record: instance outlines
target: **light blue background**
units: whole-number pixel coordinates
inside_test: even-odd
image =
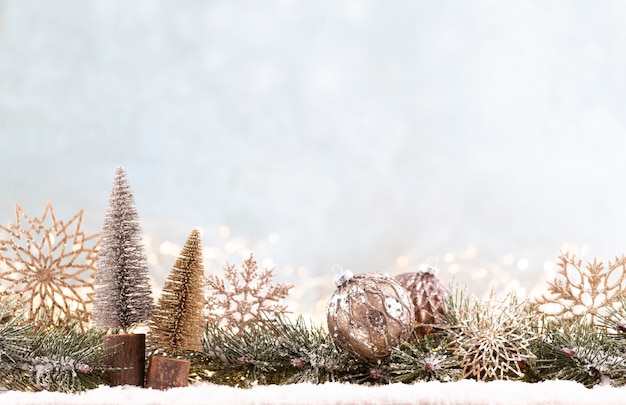
[[[278,278],[296,283],[297,311],[318,311],[333,290],[333,263],[355,271],[409,271],[431,256],[437,257],[443,281],[458,280],[480,294],[488,288],[538,287],[563,247],[605,260],[626,252],[626,217],[624,184],[626,139],[626,3],[619,1],[176,1],[70,1],[3,0],[0,6],[0,217],[4,223],[14,220],[13,205],[17,203],[33,216],[41,215],[47,201],[52,200],[58,217],[69,219],[78,209],[85,209],[84,228],[91,233],[100,231],[116,166],[126,167],[151,255],[151,270],[157,285],[164,279],[192,227],[202,227],[209,272],[218,273],[227,258],[237,263],[248,251],[276,266]]]

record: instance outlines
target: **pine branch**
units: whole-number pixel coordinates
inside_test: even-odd
[[[278,354],[276,342],[262,327],[250,327],[237,332],[216,326],[209,326],[204,339],[204,351],[215,360],[205,368],[211,371],[205,375],[210,382],[241,387],[247,387],[258,384],[280,383],[281,377],[278,373],[283,370]]]
[[[576,381],[588,387],[594,386],[605,378],[617,378],[624,382],[623,372],[626,368],[626,360],[624,356],[624,345],[612,339],[601,329],[590,325],[581,319],[566,323],[547,322],[542,326],[541,339],[533,343],[533,350],[538,357],[532,364],[538,378],[544,380],[551,380],[558,379]]]
[[[279,344],[278,348],[280,357],[289,361],[289,365],[294,367],[294,372],[287,382],[305,382],[320,383],[328,381],[336,381],[349,380],[352,370],[360,370],[368,361],[358,358],[337,348],[328,332],[323,328],[313,325],[309,325],[301,316],[296,319],[295,323],[282,315],[275,320],[266,322],[267,327]]]
[[[7,302],[0,302],[0,386],[9,387],[15,387],[15,389],[25,390],[28,387],[19,380],[20,373],[18,367],[19,364],[23,363],[28,356],[31,340],[30,332],[31,326],[22,322],[22,316],[13,316],[12,311],[9,310],[10,306]]]
[[[361,380],[364,374],[369,375],[370,364],[366,359],[358,358],[337,348],[328,333],[320,327],[308,326],[301,316],[294,323],[283,316],[252,325],[241,331],[234,331],[217,326],[209,327],[205,335],[204,344],[204,352],[213,359],[204,368],[211,371],[204,374],[207,380],[216,383],[247,387],[253,384],[284,384],[300,382],[322,383],[329,381],[354,381]]]
[[[98,373],[103,370],[100,365],[104,356],[102,348],[102,333],[93,331],[80,332],[74,328],[56,329],[50,328],[36,333],[31,342],[30,353],[18,367],[23,373],[21,381],[29,390],[36,391],[44,390],[48,391],[77,392],[95,388],[104,383]]]
[[[394,382],[414,383],[420,381],[437,381],[448,382],[458,380],[461,376],[461,372],[459,359],[455,356],[448,352],[447,348],[450,342],[447,339],[447,335],[443,334],[430,334],[421,339],[416,337],[412,342],[405,342],[398,348],[394,348],[388,367],[390,373],[393,377]]]
[[[208,330],[205,339],[205,353],[213,359],[204,365],[205,372],[200,378],[215,383],[245,387],[255,384],[285,384],[305,382],[318,384],[330,381],[337,381],[353,383],[384,384],[392,382],[411,382],[423,380],[455,381],[460,375],[458,359],[446,352],[446,335],[433,336],[411,343],[406,342],[399,348],[395,350],[390,358],[376,361],[352,354],[337,348],[329,334],[322,328],[307,324],[301,316],[294,322],[284,317],[280,317],[271,322],[259,323],[240,334],[217,327]]]
[[[626,345],[626,298],[624,295],[620,295],[616,303],[611,306],[606,307],[606,309],[603,314],[598,316],[597,326],[604,329],[611,338],[623,341]]]
[[[9,363],[14,363],[24,357],[28,352],[28,345],[29,341],[27,338],[30,325],[24,324],[21,315],[13,315],[14,310],[9,310],[10,304],[0,302],[0,364]]]
[[[76,392],[94,388],[104,383],[99,377],[100,365],[103,358],[102,343],[102,333],[91,330],[81,331],[79,323],[62,328],[55,327],[41,328],[40,320],[31,320],[24,322],[22,315],[7,317],[9,306],[2,302],[0,309],[0,346],[0,385],[10,390],[33,391],[45,390],[49,391]]]

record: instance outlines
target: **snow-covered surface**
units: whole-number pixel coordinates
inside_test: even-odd
[[[479,382],[463,380],[452,383],[429,382],[411,385],[399,384],[380,386],[368,386],[334,383],[320,384],[298,384],[282,386],[258,386],[251,389],[241,389],[202,383],[187,387],[162,391],[132,387],[104,387],[79,394],[67,394],[46,392],[28,393],[11,391],[0,395],[0,404],[5,405],[26,405],[31,404],[44,405],[158,405],[182,405],[209,404],[213,405],[264,404],[362,404],[402,404],[457,405],[491,404],[518,405],[543,404],[556,405],[625,404],[626,387],[597,386],[591,389],[570,381],[551,381],[533,384],[509,381]]]

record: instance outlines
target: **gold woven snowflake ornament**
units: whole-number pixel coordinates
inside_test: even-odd
[[[227,264],[224,279],[211,274],[206,278],[205,301],[205,314],[209,323],[230,329],[236,333],[241,333],[249,326],[275,316],[281,315],[286,312],[286,306],[281,301],[286,297],[293,286],[287,283],[281,283],[273,284],[274,269],[259,269],[258,264],[252,254],[244,262],[241,269],[237,269],[235,265]]]
[[[575,317],[586,318],[591,325],[596,324],[596,317],[607,315],[607,310],[619,305],[622,297],[626,294],[626,256],[616,257],[614,261],[609,261],[606,267],[595,258],[583,267],[581,259],[577,260],[573,254],[560,253],[557,274],[554,280],[548,282],[548,292],[535,300],[534,304],[539,311],[562,319]]]
[[[470,378],[482,381],[509,379],[516,379],[522,376],[524,365],[535,357],[531,350],[531,344],[537,337],[535,325],[536,318],[528,309],[526,301],[519,301],[513,293],[499,299],[492,291],[486,300],[481,301],[472,296],[458,296],[451,299],[449,308],[445,310],[448,315],[447,328],[452,338],[447,348],[460,359],[462,378]]]
[[[43,315],[45,320],[57,324],[76,324],[83,329],[89,321],[93,289],[92,275],[95,267],[97,248],[99,243],[98,234],[86,235],[80,229],[83,213],[82,209],[67,222],[56,219],[51,202],[48,202],[41,218],[30,218],[19,205],[15,204],[16,223],[5,226],[0,225],[0,296],[7,296],[18,300],[28,320],[35,320]]]

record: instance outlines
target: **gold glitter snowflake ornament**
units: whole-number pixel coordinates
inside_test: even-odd
[[[46,320],[58,324],[76,324],[83,329],[89,321],[91,298],[93,291],[92,275],[95,265],[99,234],[86,235],[80,229],[83,211],[79,212],[67,222],[57,221],[51,202],[48,202],[41,218],[29,218],[19,205],[15,204],[16,223],[5,226],[0,225],[0,296],[8,296],[18,300],[28,319],[32,320],[44,315]]]
[[[626,293],[626,256],[618,257],[613,261],[609,261],[606,267],[596,259],[588,263],[583,267],[581,259],[576,260],[574,254],[562,253],[559,258],[557,275],[553,281],[548,282],[548,293],[535,301],[536,308],[546,314],[562,318],[582,317],[588,320],[591,325],[595,324],[598,316],[606,315],[606,310],[619,304],[621,299]]]
[[[508,379],[517,379],[523,375],[522,365],[535,357],[531,350],[531,343],[538,337],[536,331],[536,317],[527,308],[526,301],[520,302],[512,292],[503,298],[496,297],[493,289],[487,299],[480,301],[474,296],[458,294],[450,299],[449,307],[445,309],[448,332],[452,338],[447,348],[460,359],[462,377],[485,381]]]
[[[241,335],[245,329],[255,324],[284,314],[288,310],[282,301],[289,293],[293,285],[286,283],[273,284],[274,269],[261,269],[251,253],[249,258],[244,261],[241,269],[237,269],[235,265],[227,264],[224,279],[211,274],[206,278],[205,289],[205,315],[209,323],[231,329]]]

